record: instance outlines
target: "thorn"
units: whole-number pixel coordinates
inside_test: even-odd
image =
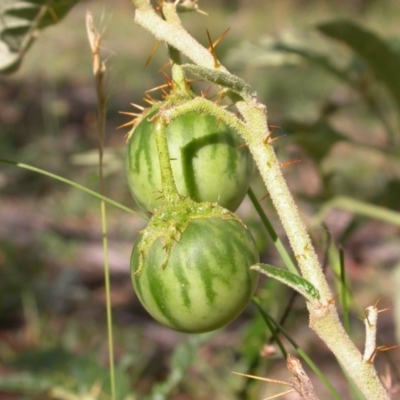
[[[264,144],[271,143],[278,139],[276,138],[273,139],[272,137],[275,131],[275,130],[280,128],[280,126],[274,125],[269,125],[268,127],[270,130],[269,134],[266,137],[263,141]]]
[[[214,41],[212,45],[213,45],[214,48],[223,40],[226,35],[230,30],[231,29],[230,27],[228,28]]]
[[[268,143],[272,142],[271,135],[271,133],[270,133],[263,139],[263,143],[265,144],[269,144]]]
[[[219,106],[220,106],[226,109],[227,105],[223,106],[221,106],[221,103],[226,96],[226,94],[221,90],[209,97],[210,100],[216,99],[215,103]]]
[[[396,345],[388,346],[384,345],[382,346],[378,346],[376,350],[378,352],[383,352],[398,348],[400,347],[400,345]]]
[[[152,106],[155,104],[155,100],[146,92],[145,93],[145,97],[142,99],[146,102]]]
[[[378,351],[378,348],[375,348],[371,355],[366,362],[369,364],[373,363],[373,361],[375,358]]]
[[[210,15],[206,12],[198,8],[196,8],[196,12],[197,12],[202,15],[207,16],[208,16]]]
[[[132,125],[132,126],[136,125],[136,120],[132,120],[134,121],[130,121],[121,125],[116,128],[117,129],[121,129]]]
[[[266,200],[265,199],[270,197],[269,193],[268,193],[261,198],[260,198],[259,202],[260,201]]]
[[[274,138],[269,138],[269,143],[272,143],[282,138],[288,136],[285,134],[278,136]]]
[[[208,50],[209,50],[213,58],[214,62],[214,68],[216,68],[216,69],[220,67],[220,62],[219,64],[218,60],[213,43],[212,43],[210,35],[208,30],[206,30],[209,43],[210,46]]]
[[[381,313],[392,310],[392,307],[390,307],[380,310],[378,310],[378,313]]]
[[[285,135],[279,136],[275,138],[272,138],[272,137],[277,129],[279,129],[282,127],[275,125],[269,125],[270,133],[268,139],[269,139],[268,142],[271,143],[272,143],[277,140],[283,136],[287,136]]]
[[[141,106],[134,103],[130,103],[130,105],[131,105],[136,108],[137,108],[142,111],[146,110],[145,109],[145,108]]]
[[[194,78],[192,79],[186,79],[189,84],[192,83],[202,82],[202,80],[198,78]]]
[[[166,81],[166,84],[170,87],[168,88],[172,88],[172,85],[173,81],[171,77],[162,69],[160,69],[159,72],[160,73],[165,77]]]
[[[169,61],[163,65],[159,70],[158,72],[160,73],[166,68],[171,65],[171,61]]]
[[[154,105],[154,101],[152,99],[148,99],[144,98],[144,101],[151,105],[151,106]]]
[[[221,90],[221,92],[220,90],[217,94],[218,97],[219,95],[219,99],[217,100],[217,104],[220,105],[220,104],[226,96],[226,92]],[[231,105],[233,105],[232,103]]]
[[[146,90],[145,92],[146,94],[149,93],[159,90],[162,90],[163,88],[167,88],[169,87],[168,83],[166,83],[161,85],[160,85],[151,89]]]
[[[147,58],[144,67],[145,69],[148,66],[154,54],[157,49],[160,42],[160,41],[157,40],[153,46],[148,57]]]
[[[142,114],[140,113],[134,113],[128,112],[120,111],[117,113],[130,116],[134,116],[135,118],[140,116]]]
[[[205,92],[201,91],[200,94],[201,92],[201,97],[206,98],[206,97],[209,93],[211,89],[211,86],[209,86]]]
[[[246,145],[248,144],[244,143],[236,147],[236,149],[240,149],[248,146]]]
[[[374,305],[374,306],[376,309],[378,305],[381,300],[382,296],[380,296],[377,300]]]
[[[332,298],[328,301],[329,306],[330,305],[334,303],[340,295],[341,294],[338,294]]]
[[[281,162],[281,167],[284,167],[293,165],[301,162],[303,160],[298,159],[296,160],[290,161],[282,163]]]
[[[273,135],[273,133],[274,133],[276,129],[280,129],[282,127],[275,125],[270,125],[268,126],[270,130],[270,134]]]

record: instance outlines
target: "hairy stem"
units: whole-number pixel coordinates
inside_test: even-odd
[[[167,202],[173,203],[179,200],[179,196],[174,179],[169,156],[169,151],[167,142],[166,137],[166,121],[162,117],[156,119],[155,126],[155,136],[159,159],[163,194]]]

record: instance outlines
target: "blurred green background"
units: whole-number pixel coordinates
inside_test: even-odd
[[[207,47],[207,29],[214,40],[229,27],[230,31],[216,49],[219,59],[227,68],[249,82],[260,101],[267,105],[269,123],[274,126],[276,152],[283,163],[298,160],[302,162],[284,167],[284,171],[334,288],[338,281],[338,245],[344,249],[349,295],[352,337],[361,350],[363,346],[362,310],[380,299],[381,308],[394,308],[380,315],[379,343],[389,345],[399,342],[400,306],[400,243],[399,236],[400,186],[400,2],[393,0],[218,0],[201,0],[200,6],[209,16],[192,13],[181,16],[186,29]],[[43,176],[0,163],[0,399],[109,399],[103,261],[99,202],[84,193]],[[107,68],[108,109],[105,166],[107,196],[135,209],[126,182],[123,163],[126,129],[116,129],[130,119],[118,111],[136,112],[129,103],[143,104],[143,92],[164,83],[164,77],[159,71],[168,60],[163,43],[158,47],[146,69],[144,65],[156,42],[151,35],[133,23],[134,9],[129,1],[79,1],[61,22],[42,30],[15,73],[0,76],[0,158],[26,163],[63,176],[98,191],[96,112],[97,102],[85,24],[86,9],[93,13],[97,26],[104,27],[102,49]],[[118,388],[118,399],[261,399],[281,391],[276,385],[255,383],[234,375],[229,371],[242,371],[278,379],[290,379],[280,352],[266,358],[260,353],[271,337],[252,304],[243,316],[225,329],[210,335],[186,336],[161,327],[150,319],[135,298],[129,275],[129,255],[137,233],[146,222],[108,206],[110,258]],[[304,301],[297,299],[284,326],[310,355],[343,397],[349,399],[349,386],[325,346],[309,331]],[[238,212],[254,232],[265,262],[280,266],[279,259],[247,198]],[[264,307],[279,320],[284,311],[292,292],[275,282],[263,280],[258,293]],[[381,375],[391,374],[393,388],[400,384],[398,349],[378,356],[377,367]],[[252,186],[278,232],[284,234],[257,175]],[[317,378],[314,383],[322,398],[328,398],[326,390]]]

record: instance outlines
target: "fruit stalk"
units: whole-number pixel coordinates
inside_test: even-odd
[[[167,203],[174,203],[179,200],[179,196],[177,188],[175,183],[171,166],[169,153],[168,146],[166,138],[166,121],[161,117],[157,117],[155,123],[155,136],[159,159],[161,176],[162,186],[162,193]]]

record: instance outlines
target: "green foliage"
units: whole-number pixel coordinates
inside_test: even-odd
[[[107,368],[103,367],[96,356],[89,354],[79,356],[60,347],[56,347],[48,349],[40,349],[24,352],[13,359],[7,366],[18,370],[18,372],[8,376],[0,377],[0,390],[28,395],[43,396],[42,398],[72,400],[107,399],[109,391],[109,373]],[[129,381],[126,371],[122,368],[117,368],[116,378],[118,390],[118,398],[127,400],[130,392]],[[91,394],[96,386],[100,389],[100,396]]]
[[[24,55],[35,39],[39,31],[44,28],[59,22],[79,0],[3,0],[0,9],[0,73],[9,73],[15,71],[21,62]]]
[[[400,111],[400,77],[398,72],[400,69],[400,54],[397,49],[393,48],[388,41],[383,39],[371,31],[353,22],[344,20],[345,21],[335,21],[318,25],[317,28],[325,35],[330,38],[335,39],[346,44],[360,57],[365,61],[372,70],[375,76],[384,83],[388,91],[391,92]]]
[[[312,100],[310,95],[309,109],[315,109],[312,115],[299,112],[300,117],[285,116],[278,124],[289,135],[291,143],[296,143],[306,155],[312,159],[322,182],[319,200],[326,201],[337,195],[347,195],[378,204],[384,204],[390,208],[397,208],[395,186],[400,180],[400,136],[398,132],[400,124],[400,78],[397,72],[400,68],[400,54],[391,41],[385,39],[357,23],[346,20],[337,20],[314,26],[316,31],[321,32],[324,36],[299,36],[295,38],[289,35],[278,39],[264,38],[253,44],[246,42],[231,52],[230,59],[238,65],[242,65],[247,59],[258,67],[269,68],[270,74],[279,68],[283,73],[300,76],[305,68],[310,72],[309,86],[320,83],[321,91],[326,90],[327,98]],[[337,90],[345,91],[343,100],[336,100],[324,87],[327,83],[315,74],[322,72],[330,81],[330,92]],[[360,132],[355,135],[348,129],[343,129],[343,120],[353,124],[358,123]],[[381,136],[383,131],[384,136],[379,145],[370,145],[377,133]],[[336,46],[326,38],[345,44],[346,48]],[[342,157],[346,159],[345,163],[341,162]]]

